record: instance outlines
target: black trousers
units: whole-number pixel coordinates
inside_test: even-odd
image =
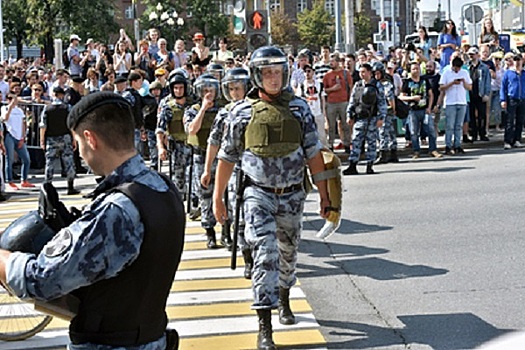
[[[481,97],[477,96],[473,96],[471,93],[470,98],[469,110],[470,116],[470,122],[469,126],[471,135],[474,141],[478,139],[478,135],[480,138],[486,136],[486,102],[482,102]]]

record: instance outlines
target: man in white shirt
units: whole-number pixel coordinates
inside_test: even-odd
[[[466,92],[472,89],[472,81],[468,72],[462,69],[463,61],[459,56],[452,59],[452,65],[450,69],[445,69],[439,81],[440,89],[445,95],[444,98],[446,121],[446,128],[445,141],[446,145],[445,152],[446,155],[458,154],[465,153],[461,146],[462,129],[467,107]],[[452,138],[454,135],[454,144],[452,144]]]

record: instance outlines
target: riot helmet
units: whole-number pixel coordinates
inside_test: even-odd
[[[220,86],[219,80],[209,73],[205,73],[197,78],[194,84],[195,94],[201,99],[203,99],[205,94],[204,91],[205,88],[211,88],[215,89],[215,100],[219,100],[220,90]]]
[[[268,93],[263,86],[263,70],[269,68],[277,68],[282,69],[282,82],[280,91],[284,91],[288,88],[289,76],[289,70],[288,59],[285,53],[276,47],[272,46],[266,46],[258,49],[251,54],[250,65],[250,73],[253,84],[263,92]],[[272,95],[276,95],[279,93],[271,94]]]
[[[234,101],[229,91],[229,84],[236,82],[242,83],[244,86],[244,95],[246,95],[251,87],[251,82],[250,78],[249,73],[246,69],[242,68],[232,68],[226,72],[225,76],[221,83],[222,91],[225,98],[229,101]]]
[[[190,92],[190,86],[189,86],[187,78],[181,73],[175,73],[170,76],[169,81],[169,88],[171,95],[175,98],[180,98],[189,96]],[[173,86],[177,84],[183,84],[184,86],[184,95],[182,96],[175,96],[173,90]]]
[[[379,61],[377,61],[373,63],[372,68],[372,72],[375,76],[376,71],[381,73],[381,78],[382,80],[385,76],[385,67],[383,63]]]
[[[377,98],[376,89],[372,86],[368,85],[364,87],[363,93],[361,99],[364,104],[369,105],[375,105],[377,100]]]
[[[212,75],[217,79],[220,81],[221,81],[224,76],[224,71],[225,73],[224,67],[220,64],[216,63],[212,63],[207,66],[206,73],[208,73]]]
[[[30,212],[20,217],[11,223],[5,230],[0,237],[0,249],[5,249],[11,251],[19,251],[27,253],[39,254],[43,247],[55,236],[56,232],[47,225],[37,211],[30,211]]]

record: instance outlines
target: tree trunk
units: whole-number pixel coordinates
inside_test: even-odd
[[[51,33],[50,33],[46,35],[46,36],[44,44],[44,51],[46,63],[52,65],[54,62],[54,42],[53,37]]]
[[[23,39],[21,38],[16,38],[16,53],[17,59],[23,58]]]

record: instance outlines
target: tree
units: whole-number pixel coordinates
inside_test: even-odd
[[[221,10],[221,1],[201,0],[186,0],[187,11],[193,15],[187,20],[190,22],[190,26],[195,28],[199,31],[203,33],[205,37],[215,39],[223,36],[227,36],[230,22],[230,17],[226,16]]]
[[[354,20],[355,34],[356,48],[365,48],[368,44],[372,42],[373,38],[373,32],[371,24],[370,18],[365,12],[359,12],[355,14]]]
[[[334,34],[335,30],[334,25],[334,20],[330,14],[325,9],[325,0],[315,0],[312,10],[306,10],[298,14],[297,30],[302,43],[307,47],[313,50],[318,50],[322,45],[333,44],[335,39]]]
[[[23,45],[26,44],[27,38],[27,34],[30,30],[30,27],[27,21],[19,20],[22,18],[27,18],[27,0],[4,0],[2,4],[3,16],[3,25],[5,29],[6,46],[9,46],[9,42],[12,38],[16,40],[16,44],[17,58],[21,58]]]
[[[289,17],[281,10],[275,10],[271,12],[270,16],[271,22],[271,30],[272,44],[276,45],[281,46],[287,45],[291,43],[297,43],[299,40],[299,36],[297,32],[297,28]]]
[[[114,0],[77,0],[73,1],[65,0],[27,0],[27,23],[32,27],[28,34],[38,44],[43,45],[46,59],[51,63],[54,56],[53,42],[56,36],[60,36],[68,42],[69,36],[72,32],[84,38],[92,37],[96,40],[101,40],[108,41],[110,33],[114,33],[118,27],[115,21],[114,15],[115,11]]]
[[[168,0],[146,0],[142,2],[147,6],[140,19],[141,28],[147,29],[150,28],[156,28],[161,32],[161,36],[168,41],[168,47],[173,47],[176,40],[183,39],[187,31],[187,21],[178,15],[184,10],[181,6]]]

